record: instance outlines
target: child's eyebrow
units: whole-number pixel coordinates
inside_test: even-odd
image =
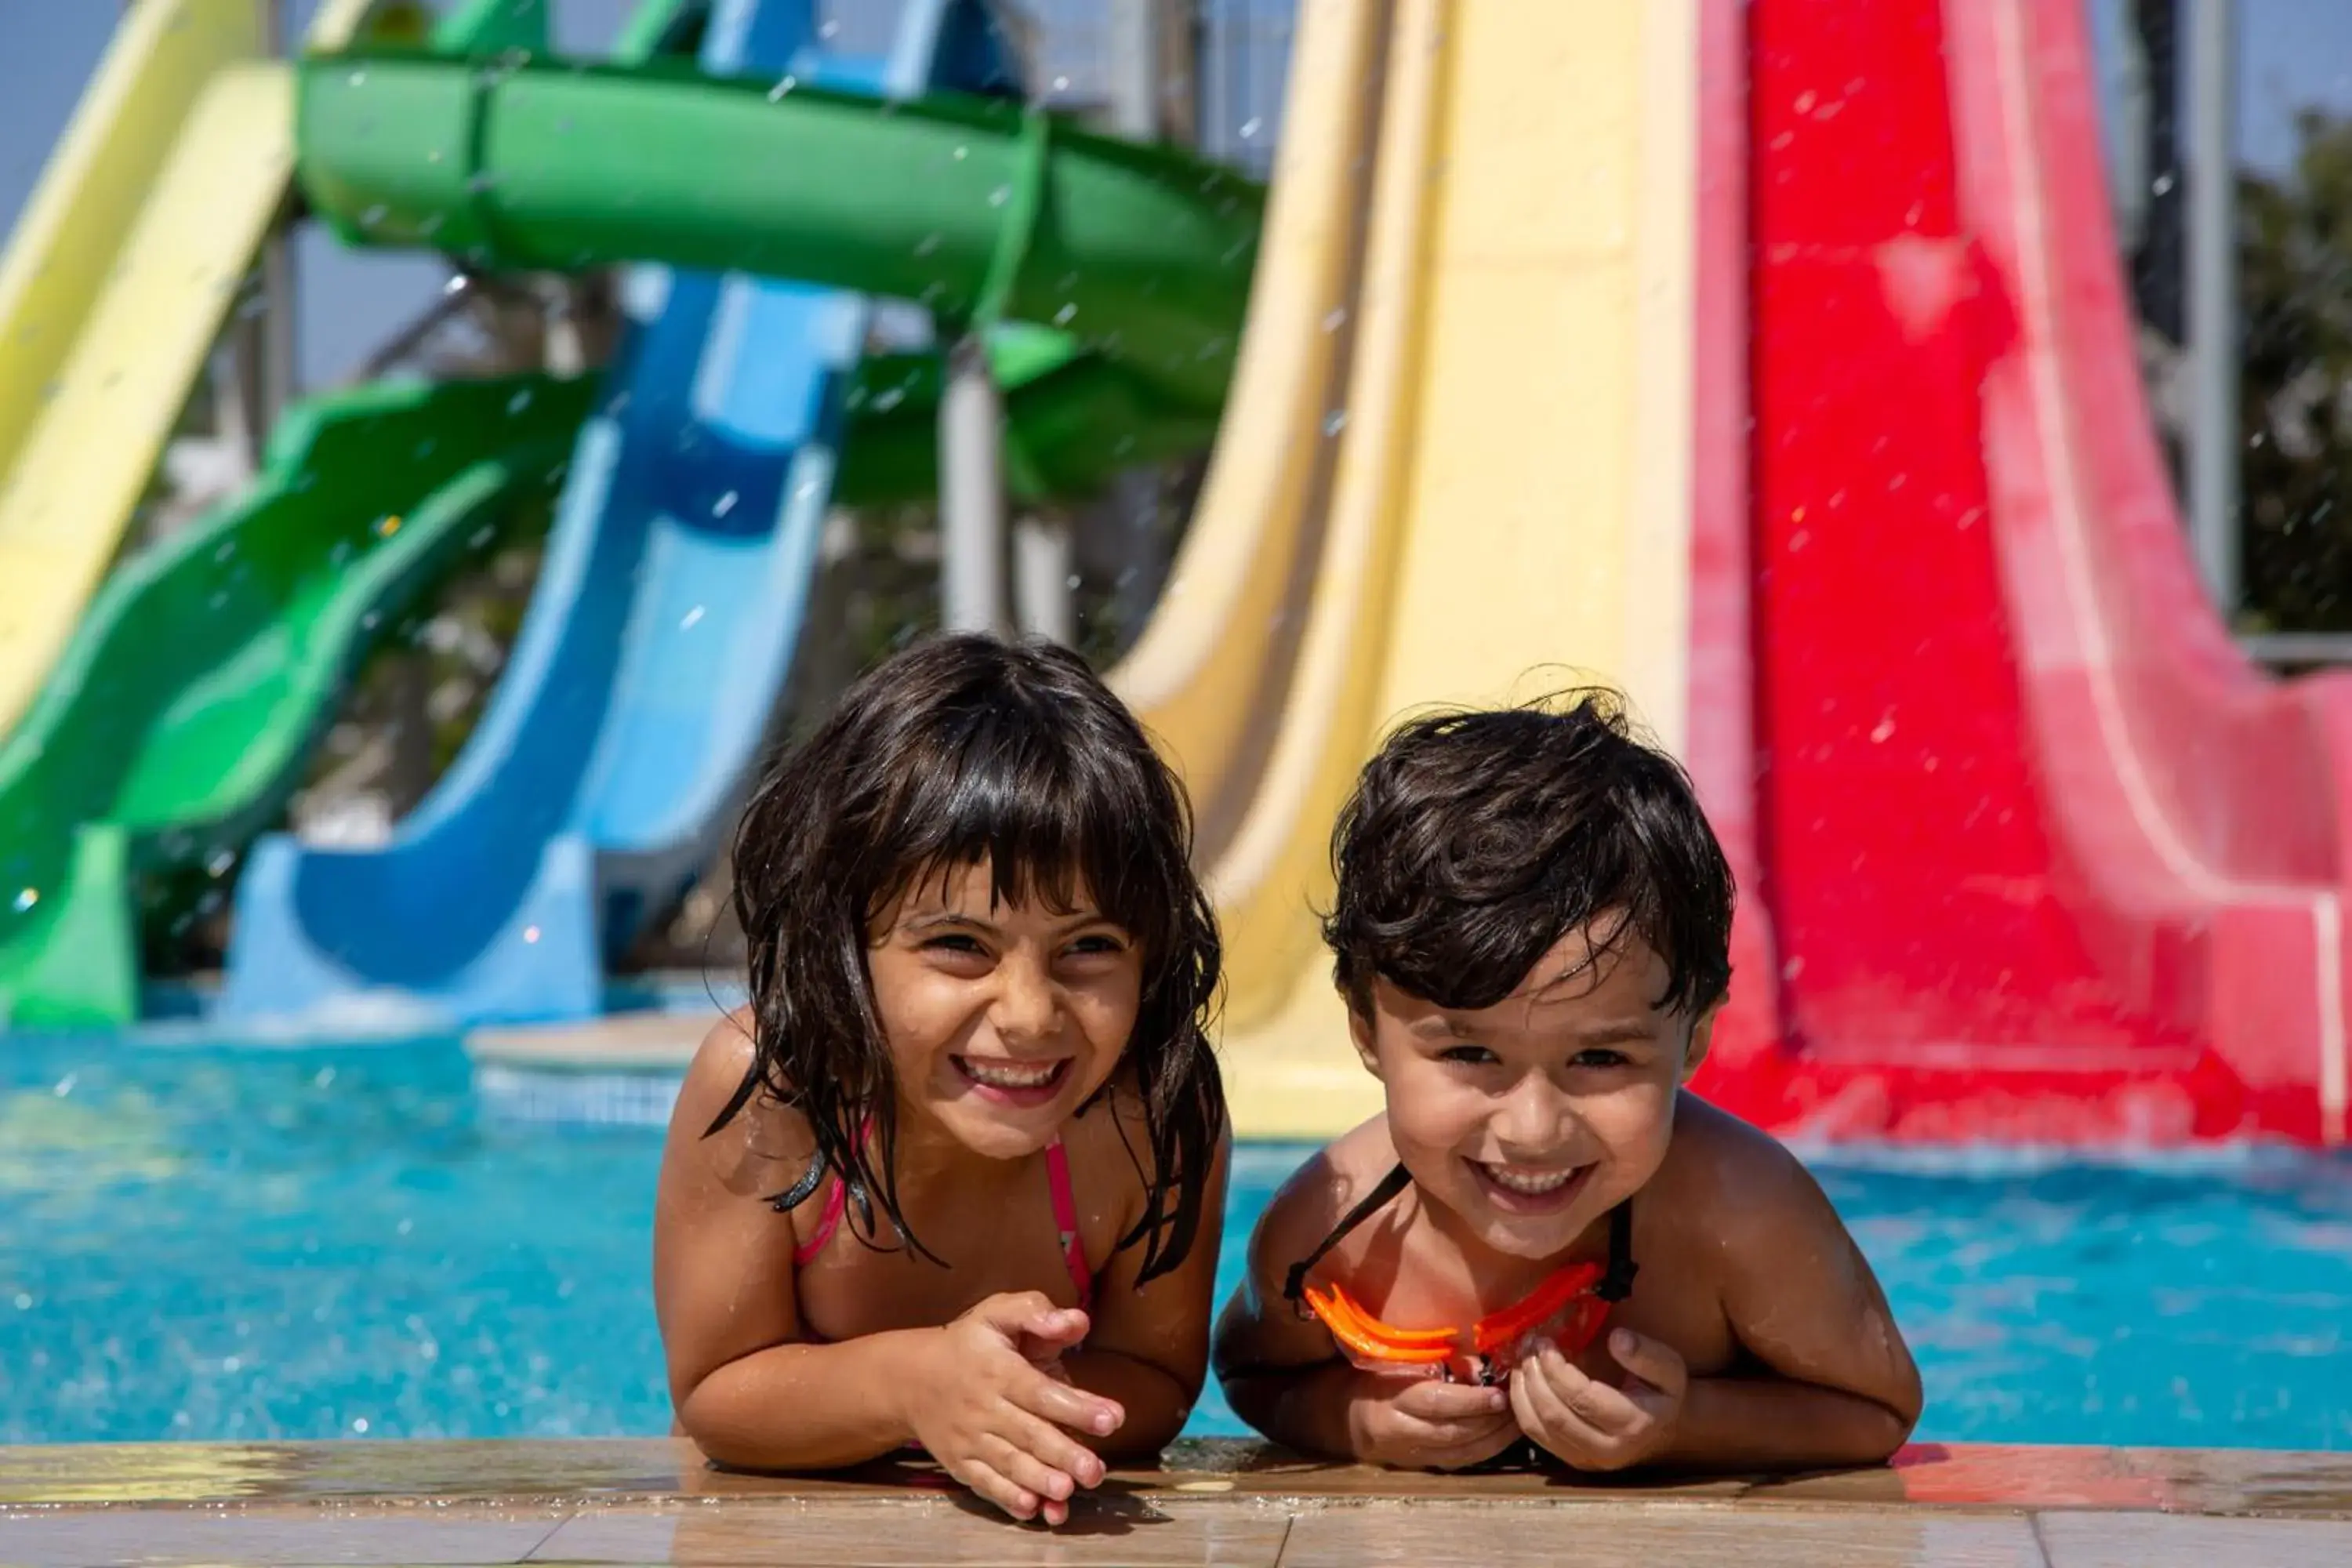
[[[1628,1020],[1597,1024],[1570,1030],[1570,1035],[1582,1045],[1591,1046],[1643,1042],[1654,1039],[1655,1032],[1654,1026],[1646,1021]]]
[[[900,921],[901,930],[921,931],[953,925],[971,927],[992,932],[996,928],[988,921],[976,916],[954,910],[932,910],[908,916]]]
[[[956,910],[929,910],[905,918],[900,923],[901,929],[916,931],[953,925],[970,927],[993,933],[1000,930],[993,923],[978,916]],[[1079,910],[1056,922],[1051,929],[1056,934],[1064,934],[1090,926],[1108,926],[1124,932],[1126,929],[1119,921],[1106,914],[1093,910]]]

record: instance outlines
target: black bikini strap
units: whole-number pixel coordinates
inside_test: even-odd
[[[1337,1224],[1330,1233],[1302,1260],[1288,1269],[1283,1294],[1293,1304],[1302,1300],[1306,1280],[1312,1268],[1331,1248],[1402,1192],[1412,1179],[1401,1162]],[[1595,1296],[1605,1302],[1619,1302],[1630,1298],[1638,1266],[1633,1255],[1633,1218],[1630,1197],[1611,1211],[1608,1262],[1601,1279],[1594,1288]]]
[[[1612,1211],[1610,1220],[1609,1259],[1603,1276],[1594,1289],[1595,1296],[1604,1301],[1614,1303],[1624,1300],[1632,1292],[1633,1279],[1638,1270],[1632,1250],[1632,1220],[1631,1201],[1629,1197]]]
[[[1284,1289],[1284,1299],[1295,1304],[1301,1300],[1307,1276],[1315,1265],[1337,1244],[1399,1194],[1411,1184],[1411,1176],[1405,1166],[1400,1162],[1370,1193],[1343,1216],[1327,1237],[1303,1259],[1288,1270]]]

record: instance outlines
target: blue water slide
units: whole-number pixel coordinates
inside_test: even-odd
[[[235,931],[217,1015],[227,1023],[427,1026],[589,1016],[603,1009],[603,973],[648,921],[673,906],[731,826],[775,714],[799,637],[836,462],[845,397],[873,315],[866,297],[735,275],[715,276],[637,268],[622,289],[630,321],[598,409],[581,434],[534,594],[509,666],[478,726],[450,772],[382,847],[316,847],[277,835],[257,844],[236,891]],[[700,64],[713,74],[785,72],[842,89],[909,98],[932,86],[1003,91],[1015,79],[981,0],[911,0],[887,61],[832,56],[817,45],[812,0],[717,0],[704,31]]]

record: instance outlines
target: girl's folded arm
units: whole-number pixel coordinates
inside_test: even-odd
[[[1074,1384],[1119,1403],[1127,1415],[1119,1429],[1105,1438],[1076,1435],[1106,1456],[1150,1458],[1175,1438],[1188,1418],[1207,1374],[1207,1327],[1212,1315],[1229,1171],[1230,1137],[1219,1137],[1202,1190],[1197,1226],[1190,1249],[1178,1268],[1138,1287],[1146,1250],[1141,1241],[1118,1251],[1097,1285],[1095,1316],[1084,1346],[1063,1359]]]
[[[754,1103],[709,1136],[704,1132],[734,1095],[751,1058],[744,1026],[730,1018],[713,1026],[689,1069],[672,1118],[659,1179],[655,1231],[655,1292],[675,1408],[684,1433],[719,1463],[755,1468],[826,1468],[870,1458],[906,1443],[911,1435],[895,1400],[921,1333],[872,1335],[840,1344],[805,1343],[796,1305],[793,1224],[766,1200],[798,1179],[806,1157]]]

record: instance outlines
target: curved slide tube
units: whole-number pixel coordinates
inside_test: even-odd
[[[1262,195],[1252,183],[1173,152],[1084,133],[1003,100],[942,95],[893,104],[786,78],[699,77],[541,59],[500,72],[447,60],[387,56],[304,68],[298,78],[302,186],[316,210],[354,244],[443,249],[491,268],[574,269],[632,261],[730,269],[917,300],[950,321],[1001,316],[1063,329],[1151,382],[1173,401],[1211,413],[1223,405],[1258,238]]]
[[[285,199],[292,163],[292,88],[286,66],[268,57],[253,0],[143,0],[126,15],[0,258],[0,734],[6,734],[34,697],[121,546],[124,531],[248,268]],[[361,19],[367,0],[327,0],[308,38],[311,48],[340,47]]]
[[[1281,142],[1233,386],[1202,489],[1156,611],[1108,679],[1182,770],[1199,816],[1199,852],[1212,859],[1229,839],[1278,719],[1317,563],[1333,472],[1348,423],[1346,382],[1358,331],[1356,314],[1390,28],[1388,0],[1303,0],[1294,37]]]
[[[1705,1081],[1714,1096],[1760,1120],[1831,1135],[2157,1142],[2257,1135],[2335,1142],[2347,1137],[2345,889],[2352,706],[2343,677],[2272,681],[2232,648],[2200,585],[2153,440],[2108,219],[2091,54],[2078,7],[1997,0],[1964,6],[1906,0],[1833,25],[1801,0],[1763,0],[1752,7],[1755,371],[1756,754],[1769,761],[1751,813],[1779,964],[1776,1040],[1731,1040]]]
[[[1338,463],[1319,534],[1306,626],[1286,682],[1279,729],[1233,839],[1210,869],[1230,954],[1223,1051],[1237,1125],[1253,1136],[1325,1136],[1378,1108],[1378,1087],[1356,1063],[1313,916],[1330,899],[1328,837],[1339,804],[1386,724],[1427,703],[1503,700],[1597,673],[1628,686],[1644,716],[1671,745],[1681,741],[1685,674],[1695,59],[1694,13],[1686,2],[1627,7],[1596,0],[1523,9],[1398,0],[1389,24],[1375,167]]]
[[[173,872],[218,868],[283,805],[344,686],[369,648],[435,581],[489,541],[519,506],[552,494],[569,440],[588,407],[587,384],[529,377],[446,385],[385,385],[338,395],[291,412],[276,432],[264,478],[251,493],[134,559],[109,580],[25,721],[0,749],[0,1025],[121,1024],[137,1016],[140,883]]]
[[[862,299],[807,286],[647,268],[634,274],[625,295],[635,324],[611,375],[612,394],[582,435],[542,573],[508,672],[458,763],[384,847],[368,852],[305,847],[281,837],[257,844],[237,891],[237,922],[220,1011],[225,1018],[437,1024],[591,1016],[601,1009],[604,963],[702,868],[746,784],[792,658],[837,461],[845,395],[864,347],[869,310]],[[511,89],[577,80],[650,112],[572,132],[548,121],[529,142],[530,178],[436,189],[464,209],[446,216],[451,229],[488,220],[501,237],[544,236],[543,215],[488,211],[541,178],[604,202],[648,194],[646,168],[678,191],[709,191],[715,169],[740,168],[744,188],[772,184],[781,166],[815,163],[867,195],[881,176],[813,153],[761,158],[727,142],[678,141],[675,120],[711,95],[776,116],[782,107],[733,82],[597,71],[551,76],[529,69],[483,85],[493,111]],[[304,79],[305,180],[332,204],[358,188],[331,169],[386,152],[367,128],[397,129],[404,157],[483,145],[496,160],[513,147],[496,132],[475,142],[460,134],[483,74],[469,65],[391,58]],[[716,5],[704,35],[705,67],[810,76],[829,63],[806,52],[804,5]],[[918,5],[884,86],[902,96],[944,69],[982,75],[965,6]],[[388,225],[426,226],[427,215],[383,192]],[[824,96],[887,127],[894,111],[876,100]],[[688,258],[714,260],[707,212]],[[653,165],[626,166],[651,143],[662,153]],[[446,111],[429,125],[414,118],[428,100]],[[965,189],[973,207],[987,214],[986,190]]]

